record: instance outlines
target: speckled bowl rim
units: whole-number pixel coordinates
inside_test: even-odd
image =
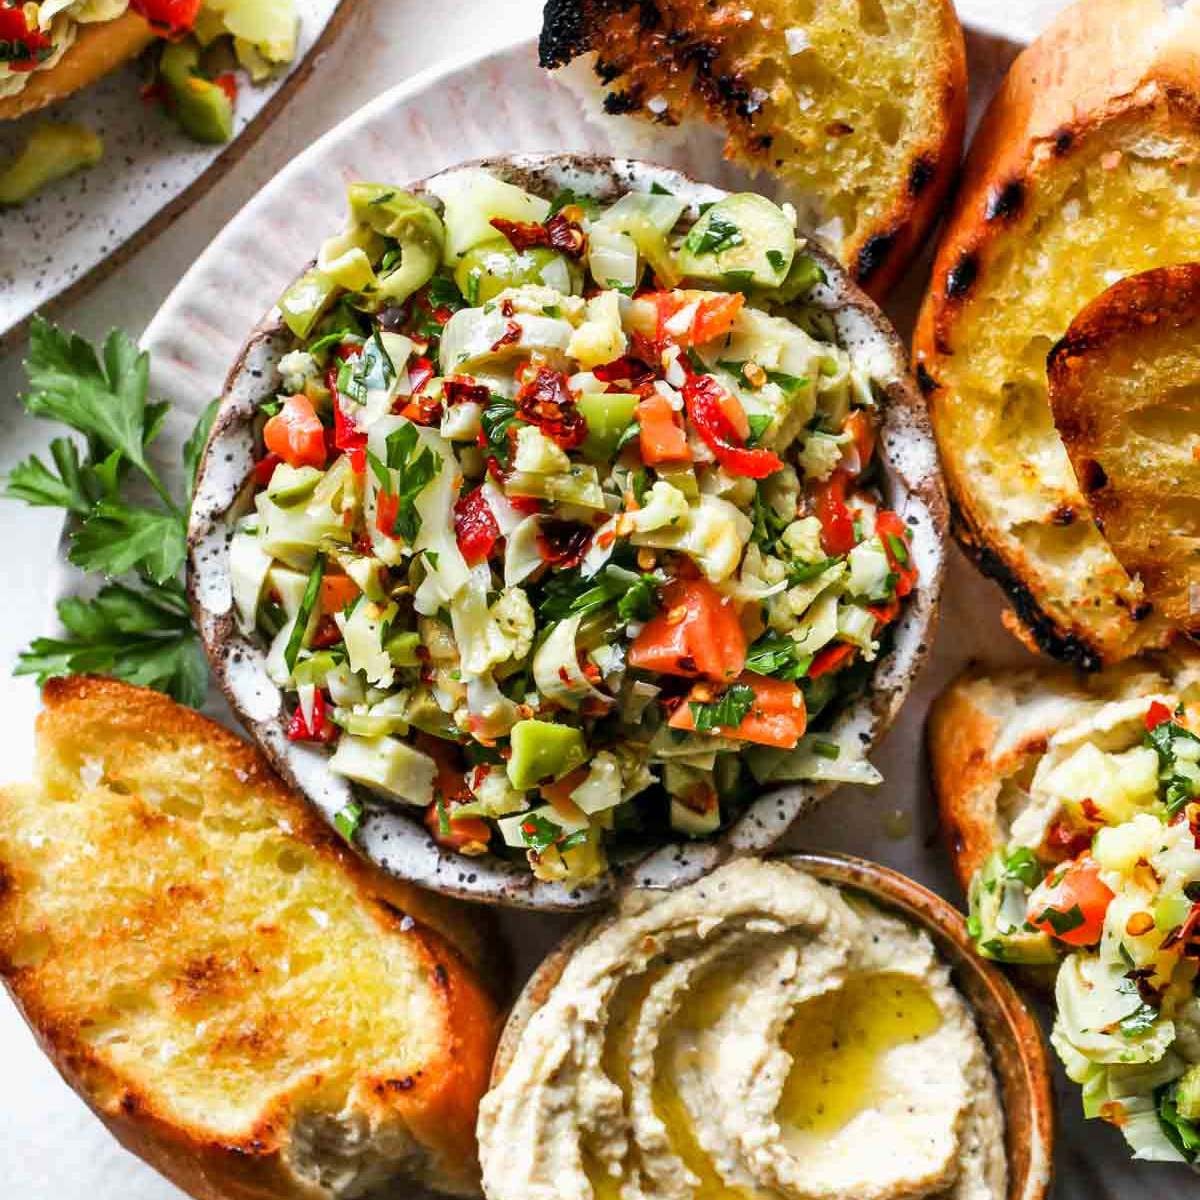
[[[854,856],[803,850],[777,856],[777,860],[802,870],[820,880],[857,891],[928,931],[942,960],[950,967],[954,982],[971,1007],[987,1047],[1005,1111],[1005,1137],[1009,1174],[1007,1200],[1047,1200],[1053,1187],[1056,1117],[1051,1064],[1038,1021],[1008,977],[976,954],[962,914],[946,900],[899,872]],[[511,1064],[522,1034],[535,1013],[545,1004],[574,953],[618,915],[609,911],[575,926],[537,967],[514,1002],[504,1026],[493,1063],[491,1086],[496,1087]]]
[[[350,799],[349,786],[325,769],[322,751],[287,741],[282,691],[265,677],[263,647],[236,630],[228,581],[227,546],[240,489],[228,480],[248,479],[253,461],[252,424],[259,400],[274,393],[275,366],[293,342],[275,307],[249,336],[229,376],[216,422],[204,454],[190,521],[188,575],[193,614],[215,677],[238,718],[278,770],[331,820]],[[815,289],[811,300],[831,313],[841,337],[869,341],[887,358],[886,406],[879,441],[888,502],[909,521],[920,582],[896,623],[892,649],[875,664],[868,693],[840,714],[828,736],[848,748],[869,752],[893,721],[927,657],[935,627],[945,562],[947,503],[925,403],[910,374],[905,348],[880,310],[819,247],[806,248],[819,260],[829,280]],[[628,886],[678,886],[701,876],[732,856],[765,851],[785,833],[796,817],[836,789],[833,783],[786,784],[765,790],[716,839],[668,843],[612,868],[600,879],[574,886],[536,880],[526,865],[487,855],[473,859],[439,848],[421,823],[395,808],[371,807],[356,837],[356,846],[370,859],[397,877],[461,898],[542,910],[579,910],[602,904]],[[478,160],[480,164],[547,195],[569,184],[603,197],[656,182],[696,205],[726,194],[674,170],[636,160],[573,154],[524,154]],[[256,675],[252,688],[234,684],[231,675],[246,673],[248,663]],[[407,187],[420,193],[432,179],[468,164],[459,164]]]

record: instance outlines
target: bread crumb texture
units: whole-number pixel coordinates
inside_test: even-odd
[[[1147,269],[1194,259],[1200,220],[1200,101],[1194,82],[1200,63],[1200,6],[1193,3],[1171,23],[1158,0],[1102,0],[1074,7],[1017,60],[972,146],[956,209],[949,220],[916,336],[916,358],[954,500],[962,517],[968,548],[1007,586],[1019,614],[1043,649],[1090,669],[1165,642],[1170,631],[1097,527],[1052,417],[1048,400],[1047,357],[1077,314],[1115,281]]]
[[[958,161],[965,90],[961,31],[951,5],[927,0],[762,0],[697,4],[687,0],[655,0],[651,4],[617,0],[549,0],[540,47],[542,64],[556,68],[584,51],[595,51],[594,69],[607,92],[605,107],[612,114],[640,112],[661,123],[675,123],[687,116],[704,116],[725,128],[727,156],[740,164],[775,175],[800,211],[801,225],[816,232],[871,291],[877,275],[890,277],[894,243],[908,240],[901,230],[927,191],[940,190]]]
[[[67,1077],[125,1141],[198,1196],[355,1196],[396,1177],[421,1179],[462,1195],[476,1191],[474,1120],[495,1040],[497,1009],[449,940],[397,906],[406,896],[358,862],[238,738],[158,695],[106,681],[70,680],[49,684],[38,731],[38,781],[0,795],[0,968],[27,1018]]]

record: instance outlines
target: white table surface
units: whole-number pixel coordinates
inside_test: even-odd
[[[160,237],[93,292],[69,306],[55,319],[93,339],[117,324],[135,333],[143,329],[182,272],[253,193],[306,144],[387,87],[430,65],[509,39],[520,29],[536,32],[540,0],[454,0],[435,6],[424,0],[358,0],[361,8],[309,83],[237,168]],[[0,997],[0,1197],[9,1200],[180,1200],[180,1192],[121,1149],[58,1077],[9,1003]],[[0,501],[0,541],[8,565],[0,580],[0,731],[0,782],[27,777],[38,693],[30,680],[9,678],[19,651],[47,627],[47,600],[59,527],[58,513]],[[22,384],[18,352],[0,357],[0,475],[29,453],[42,451],[55,431],[23,414],[16,400]],[[1000,32],[1022,33],[1062,6],[1065,0],[960,0],[959,7]]]

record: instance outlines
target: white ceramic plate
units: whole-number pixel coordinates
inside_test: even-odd
[[[456,161],[515,151],[562,151],[621,154],[631,149],[617,124],[590,122],[574,95],[537,70],[532,44],[524,40],[477,59],[423,74],[380,97],[299,156],[232,221],[181,281],[146,332],[142,343],[153,355],[152,391],[175,408],[157,447],[174,461],[196,413],[218,392],[245,337],[323,237],[342,222],[344,182],[354,177],[421,178]],[[942,622],[931,660],[892,731],[873,758],[888,782],[877,793],[849,787],[795,825],[782,845],[853,853],[897,869],[957,902],[961,900],[934,834],[923,742],[924,719],[933,696],[974,657],[1002,664],[1025,656],[999,626],[999,594],[954,552],[942,602]],[[1195,1184],[1184,1170],[1131,1163],[1117,1131],[1081,1119],[1078,1089],[1059,1077],[1063,1131],[1059,1141],[1058,1198],[1066,1200],[1173,1200]],[[959,0],[968,28],[974,119],[1023,40],[1066,0]],[[502,916],[524,977],[571,924],[571,918],[510,912]],[[715,138],[689,142],[655,158],[725,188],[745,183],[720,160]],[[902,334],[909,329],[921,278],[912,278],[887,306]],[[77,577],[64,565],[54,598],[76,587]],[[214,694],[211,712],[228,714]]]
[[[318,56],[353,7],[353,0],[297,0],[300,26],[296,57],[288,68],[257,87],[241,72],[233,141],[221,146],[203,146],[190,141],[159,108],[141,101],[141,64],[133,62],[61,104],[0,125],[0,161],[6,161],[34,127],[48,120],[78,121],[104,137],[106,155],[97,166],[56,183],[19,208],[0,210],[0,339],[11,336],[34,312],[97,279],[161,229],[238,161],[310,72]]]

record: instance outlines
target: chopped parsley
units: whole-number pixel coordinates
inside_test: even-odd
[[[737,728],[749,713],[755,701],[754,689],[745,684],[734,684],[725,691],[718,700],[712,703],[688,702],[697,733],[713,732],[721,728]]]
[[[582,209],[585,215],[594,215],[598,209],[598,202],[592,197],[577,192],[570,188],[564,188],[557,193],[551,201],[548,217],[556,216],[563,208],[574,205]]]
[[[1029,889],[1035,888],[1043,876],[1043,870],[1032,850],[1026,847],[1019,847],[1005,859],[1004,872],[1006,878],[1019,882]]]
[[[665,581],[665,577],[652,573],[643,573],[639,579],[628,585],[628,589],[618,598],[617,608],[618,616],[625,622],[637,621],[645,622],[651,619],[660,607],[659,588]]]
[[[442,459],[432,448],[423,445],[418,451],[419,438],[415,424],[407,423],[389,435],[386,441],[387,467],[396,472],[395,488],[383,488],[386,493],[396,496],[397,509],[393,530],[411,545],[414,541],[420,528],[421,520],[414,503],[417,496],[438,474],[442,467]]]
[[[1175,749],[1175,741],[1200,741],[1191,731],[1174,721],[1164,721],[1144,734],[1144,743],[1156,751],[1159,761],[1159,779],[1160,795],[1169,815],[1175,815],[1197,795],[1197,786],[1194,780],[1178,768],[1179,761]]]
[[[745,669],[756,674],[788,680],[797,680],[805,675],[812,661],[812,655],[800,652],[796,641],[791,636],[773,631],[767,631],[750,646],[745,663]]]
[[[325,554],[319,551],[315,557],[291,633],[284,651],[284,659],[289,672],[293,672],[302,646],[309,622],[317,604],[325,568]]]
[[[352,800],[335,814],[333,821],[336,829],[348,843],[352,843],[355,835],[362,822],[364,815],[363,805],[358,800]]]
[[[739,227],[731,220],[720,212],[714,212],[707,220],[697,223],[689,233],[685,241],[685,247],[689,253],[696,255],[707,254],[717,254],[743,243],[744,237]]]
[[[488,444],[488,450],[501,466],[508,466],[511,446],[509,436],[509,431],[517,421],[515,404],[509,400],[494,396],[481,415],[481,427]]]
[[[769,249],[765,252],[765,256],[772,269],[778,272],[782,270],[786,260],[785,255],[781,251],[774,249]]]
[[[1046,908],[1037,919],[1037,924],[1049,924],[1056,935],[1061,936],[1083,926],[1086,919],[1079,905],[1075,904],[1069,910],[1063,910],[1050,907]]]
[[[747,447],[753,447],[757,445],[762,436],[770,425],[773,419],[770,414],[761,413],[757,414],[746,414],[749,427],[749,434],[745,443]]]
[[[387,390],[396,376],[395,366],[383,345],[380,334],[376,331],[364,344],[361,354],[354,359],[344,363],[339,370],[337,384],[339,392],[350,401],[359,405],[366,404],[370,390]]]

